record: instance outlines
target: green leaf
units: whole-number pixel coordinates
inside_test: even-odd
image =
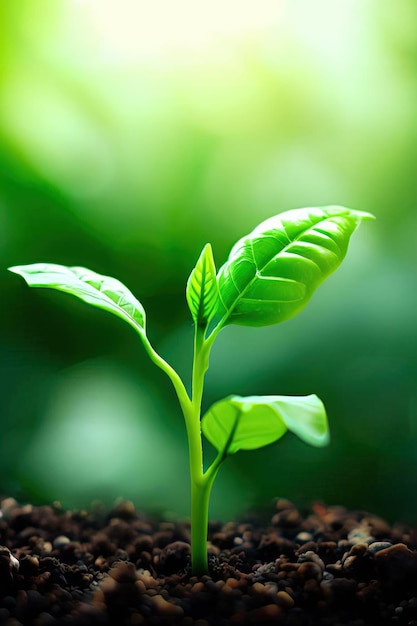
[[[204,416],[202,422],[202,430],[205,436],[216,449],[225,455],[234,453],[240,450],[247,450],[256,449],[277,441],[289,430],[295,434],[308,444],[318,447],[327,445],[329,441],[329,433],[326,413],[323,403],[315,394],[306,396],[251,396],[247,397],[231,396],[214,404]]]
[[[323,280],[339,267],[346,253],[350,237],[363,219],[373,219],[371,214],[336,206],[298,209],[282,213],[263,222],[251,233],[239,240],[232,249],[228,259],[218,272],[219,302],[214,320],[217,325],[236,324],[252,326],[264,326],[281,322],[294,316],[307,304],[313,293]]]
[[[211,245],[206,244],[187,282],[186,293],[187,300],[194,322],[198,325],[206,325],[210,318],[217,304],[218,292],[216,270]]]
[[[34,264],[10,267],[9,270],[22,276],[30,286],[51,288],[71,294],[92,305],[106,310],[120,317],[126,321],[138,331],[143,334],[146,326],[146,317],[145,312],[141,304],[121,282],[111,277],[101,275],[83,267],[70,267],[47,263]]]

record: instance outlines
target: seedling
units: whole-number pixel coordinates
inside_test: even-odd
[[[302,310],[319,284],[340,265],[346,253],[350,237],[363,219],[374,218],[371,214],[336,206],[331,207],[299,209],[282,213],[263,222],[251,233],[239,240],[232,249],[228,259],[217,273],[210,243],[205,246],[187,282],[186,298],[194,324],[194,346],[191,391],[190,395],[179,375],[155,350],[147,337],[145,312],[141,304],[127,288],[116,279],[98,274],[86,268],[43,263],[11,267],[11,271],[21,275],[30,286],[51,288],[72,294],[92,305],[106,310],[124,319],[138,334],[151,360],[166,373],[174,386],[185,421],[189,450],[189,463],[191,483],[191,555],[193,573],[200,575],[208,571],[207,536],[209,499],[213,483],[221,465],[227,457],[241,450],[253,450],[277,441],[289,430],[311,445],[320,447],[330,442],[326,412],[322,402],[316,395],[298,396],[255,396],[243,397],[232,395],[215,403],[201,419],[201,411],[205,374],[209,366],[210,351],[220,331],[230,323],[258,327],[284,322]],[[203,458],[202,433],[217,450],[217,455],[208,468],[204,469]]]

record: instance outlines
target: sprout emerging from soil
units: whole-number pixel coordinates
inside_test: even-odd
[[[341,263],[345,256],[350,237],[363,219],[373,219],[371,214],[336,206],[329,207],[298,209],[282,213],[265,221],[235,244],[227,260],[217,273],[210,243],[205,246],[187,282],[186,297],[194,325],[194,348],[191,391],[190,395],[179,375],[153,348],[146,334],[146,316],[143,306],[120,281],[82,267],[70,267],[47,263],[10,267],[10,271],[20,274],[30,286],[51,288],[72,294],[92,305],[106,310],[124,319],[138,334],[151,360],[166,373],[174,386],[185,421],[188,440],[191,487],[191,558],[193,574],[200,575],[208,572],[207,537],[209,499],[213,483],[221,465],[228,456],[242,450],[256,449],[277,441],[289,430],[311,445],[321,447],[330,442],[326,411],[317,395],[299,396],[230,396],[214,404],[202,417],[201,412],[205,374],[209,366],[210,351],[220,331],[230,324],[260,327],[282,322],[296,315],[305,307],[315,290]],[[217,455],[208,468],[204,469],[202,433],[217,450]]]

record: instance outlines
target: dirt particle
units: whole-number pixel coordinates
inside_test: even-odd
[[[290,594],[287,592],[282,590],[277,592],[277,597],[279,601],[279,604],[285,608],[292,608],[294,605],[294,600]]]
[[[280,620],[283,616],[283,609],[279,605],[275,604],[268,604],[264,606],[257,609],[252,610],[249,614],[249,618],[251,623],[259,624],[260,623],[275,623]]]
[[[152,602],[156,612],[161,615],[176,616],[182,615],[183,611],[182,607],[168,601],[164,599],[162,595],[158,594],[152,596]]]

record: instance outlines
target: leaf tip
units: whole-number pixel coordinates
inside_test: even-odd
[[[201,256],[207,253],[211,253],[212,255],[212,249],[211,242],[210,244],[209,242],[205,244],[202,250]]]
[[[361,220],[375,220],[376,218],[376,216],[371,213],[362,211],[356,211],[356,213]]]
[[[325,432],[320,436],[318,437],[316,436],[314,443],[310,444],[316,447],[324,447],[330,444],[331,439],[329,429],[327,428]]]
[[[328,214],[338,216],[350,216],[357,219],[358,221],[365,220],[375,220],[376,218],[372,213],[364,211],[353,209],[340,205],[329,205],[331,206],[322,207]]]
[[[11,272],[21,276],[24,277],[24,275],[22,269],[23,266],[12,266],[7,268],[7,270]]]

